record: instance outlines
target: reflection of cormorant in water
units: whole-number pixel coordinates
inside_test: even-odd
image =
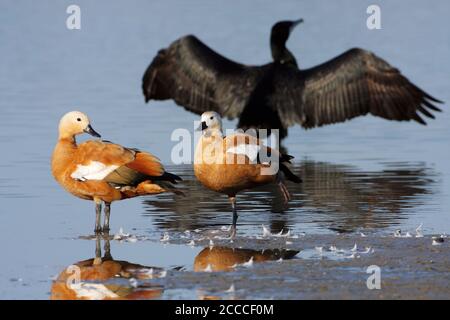
[[[239,200],[242,224],[268,224],[272,232],[277,232],[299,223],[313,223],[323,227],[341,232],[350,232],[360,228],[383,228],[397,223],[408,210],[424,203],[427,199],[421,195],[430,194],[434,175],[422,164],[394,163],[386,164],[382,171],[362,171],[353,166],[307,161],[295,165],[294,171],[299,172],[304,179],[304,183],[300,185],[293,184],[289,186],[293,199],[288,206],[284,204],[280,195],[269,186],[242,193]],[[156,199],[144,199],[146,214],[150,215],[157,226],[162,229],[169,229],[181,231],[228,225],[228,203],[215,193],[205,189],[196,181],[190,166],[185,166],[177,173],[184,177],[185,185],[189,193],[188,197],[174,201],[163,194]]]
[[[95,258],[90,259],[78,262],[68,267],[62,271],[52,285],[50,299],[55,300],[114,300],[118,299],[133,300],[159,298],[163,292],[163,287],[148,284],[146,280],[158,277],[163,269],[153,267],[149,267],[131,263],[126,261],[114,260],[110,253],[109,233],[102,237],[105,241],[105,254],[101,258],[101,235],[96,235],[96,254]]]
[[[217,247],[205,247],[196,257],[194,263],[194,271],[199,272],[207,270],[216,272],[219,271],[232,271],[235,266],[246,263],[250,261],[257,263],[267,261],[273,261],[281,259],[285,260],[293,258],[300,251],[280,249],[270,249],[257,251],[257,250],[222,247],[215,246]]]

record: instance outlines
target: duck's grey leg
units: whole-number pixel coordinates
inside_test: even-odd
[[[95,258],[101,258],[101,239],[99,234],[97,234],[96,237],[96,245],[95,254]]]
[[[279,182],[278,184],[281,192],[283,196],[285,204],[286,203],[288,203],[291,199],[290,193],[289,192],[284,182]]]
[[[236,199],[234,195],[233,197],[229,197],[230,202],[231,202],[233,214],[232,223],[230,233],[230,237],[233,238],[236,236],[237,225],[237,221],[238,217],[236,206]]]
[[[105,202],[104,214],[105,214],[103,227],[102,231],[105,232],[109,232],[110,230],[109,224],[110,220],[110,209],[111,203]]]
[[[101,232],[102,231],[101,226],[101,217],[102,205],[101,201],[96,201],[96,214],[95,227],[94,232],[97,233]]]
[[[100,233],[96,233],[96,242],[95,253],[95,257],[93,260],[93,265],[99,265],[102,263],[101,250],[101,237]]]
[[[104,260],[113,260],[112,255],[111,257],[110,246],[110,237],[109,232],[105,232],[103,233],[104,245],[104,249],[105,253],[104,256]]]
[[[276,177],[276,180],[284,199],[284,202],[287,203],[291,200],[291,197],[289,192],[284,182],[285,180],[285,178],[283,172],[279,171]]]

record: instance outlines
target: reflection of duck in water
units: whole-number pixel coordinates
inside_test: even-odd
[[[303,184],[291,184],[289,188],[295,199],[286,206],[280,196],[272,200],[270,188],[262,187],[242,195],[240,199],[241,217],[243,224],[250,218],[252,225],[262,214],[261,220],[270,222],[270,232],[277,233],[296,223],[312,222],[331,230],[346,231],[353,231],[359,228],[384,228],[396,223],[408,210],[426,203],[432,194],[433,172],[423,164],[394,163],[386,164],[382,170],[372,171],[363,171],[354,166],[311,161],[301,161],[293,171],[299,171],[304,180]],[[182,198],[175,202],[165,195],[161,195],[158,200],[148,199],[144,201],[147,213],[153,216],[156,226],[162,229],[171,229],[181,231],[224,225],[228,223],[228,203],[213,193],[203,189],[195,179],[191,167],[187,166],[176,172],[184,177],[185,184],[190,191],[189,198]]]
[[[281,259],[287,260],[292,258],[300,252],[300,251],[279,249],[256,251],[258,250],[232,248],[226,247],[205,247],[196,257],[194,263],[194,271],[198,272],[207,271],[212,271],[216,272],[221,271],[232,271],[235,266],[251,262],[257,263],[267,261],[273,261]]]
[[[114,260],[110,253],[109,234],[104,235],[105,245],[105,255],[101,258],[101,239],[100,235],[96,235],[96,257],[91,259],[78,262],[68,267],[62,271],[52,285],[50,298],[53,300],[115,300],[119,299],[132,300],[159,298],[162,294],[163,290],[162,286],[152,286],[145,282],[145,280],[156,278],[161,275],[162,269],[153,267],[149,267],[124,261]],[[138,284],[138,280],[143,282]]]

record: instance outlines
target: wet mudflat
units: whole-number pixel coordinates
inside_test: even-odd
[[[81,287],[67,288],[71,286],[67,280],[73,273],[73,265],[62,271],[51,287],[51,299],[57,299],[214,299],[448,299],[450,256],[450,249],[447,237],[423,235],[421,229],[404,233],[397,231],[393,234],[337,234],[319,235],[295,234],[289,231],[273,234],[263,225],[260,235],[238,237],[232,240],[228,238],[228,228],[224,226],[218,229],[166,233],[158,240],[121,232],[110,237],[90,238],[92,245],[106,245],[97,263],[92,259],[78,263],[84,276]],[[143,266],[130,261],[124,261],[110,250],[124,242],[130,242],[139,247],[153,248],[154,252],[161,250],[174,254],[182,248],[190,254],[182,261],[171,260],[173,264],[162,267],[164,260],[159,265]],[[367,283],[375,265],[380,271],[380,288],[370,290]]]
[[[447,108],[425,127],[410,123],[395,123],[368,117],[337,125],[304,131],[297,127],[291,129],[284,145],[288,153],[296,156],[293,170],[304,178],[303,185],[288,184],[293,200],[286,206],[276,189],[269,186],[243,193],[238,200],[239,217],[237,238],[231,242],[227,237],[227,229],[232,218],[227,198],[204,189],[194,178],[191,164],[173,164],[171,133],[176,128],[194,129],[193,122],[197,117],[167,101],[145,105],[140,90],[141,76],[154,54],[182,34],[193,33],[217,50],[238,61],[259,64],[270,60],[268,42],[269,26],[278,19],[303,17],[306,23],[293,34],[288,44],[303,68],[322,62],[353,46],[360,46],[373,51],[401,69],[413,82],[443,101],[450,102],[449,85],[448,1],[435,1],[433,11],[422,1],[408,2],[408,11],[398,2],[378,1],[383,11],[383,29],[370,32],[365,26],[367,3],[347,1],[319,6],[289,0],[276,7],[267,2],[255,7],[249,2],[231,5],[223,3],[218,10],[205,1],[192,5],[184,1],[160,2],[136,1],[135,5],[123,5],[102,1],[78,1],[84,18],[81,31],[71,32],[65,28],[66,8],[71,3],[46,1],[40,3],[5,1],[0,4],[1,36],[0,108],[2,116],[0,134],[0,241],[3,245],[0,261],[0,298],[24,299],[75,298],[179,299],[234,298],[256,299],[363,298],[450,298],[449,240],[433,246],[431,237],[450,234],[450,146],[450,113]],[[114,203],[112,208],[110,237],[93,237],[94,208],[92,203],[74,198],[59,187],[50,174],[50,156],[56,139],[58,119],[72,108],[88,113],[95,127],[107,140],[150,151],[160,157],[169,170],[183,177],[184,198],[167,194]],[[366,269],[373,265],[380,267],[381,290],[368,290]],[[64,285],[75,269],[79,268],[81,280],[70,292]],[[234,128],[237,122],[224,121],[225,128]],[[421,16],[419,23],[411,15]]]
[[[283,248],[280,250],[300,251],[293,259],[285,260],[276,256],[273,261],[261,263],[251,259],[240,263],[225,256],[222,263],[234,266],[234,272],[221,272],[212,274],[207,272],[182,274],[177,272],[170,273],[167,280],[167,295],[184,287],[186,291],[195,290],[198,298],[219,298],[230,299],[237,298],[250,299],[254,298],[267,299],[437,299],[448,299],[448,287],[450,280],[448,272],[450,266],[449,245],[433,246],[430,237],[406,239],[400,239],[392,237],[368,237],[362,239],[356,236],[306,236],[295,239],[274,240],[271,236],[265,240],[236,239],[232,245],[236,258],[240,256],[241,250],[253,250],[254,257],[271,248]],[[375,264],[381,268],[381,290],[368,290],[366,281],[372,273],[367,273],[367,268]],[[207,254],[214,255],[217,249],[206,246]],[[216,257],[211,264],[220,264],[220,258]]]

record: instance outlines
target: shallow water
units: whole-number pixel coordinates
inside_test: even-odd
[[[208,1],[185,2],[181,1],[112,3],[105,1],[77,1],[82,11],[82,30],[70,31],[65,28],[67,1],[9,1],[0,2],[0,46],[2,54],[0,61],[0,108],[2,115],[0,142],[3,151],[0,160],[0,240],[3,245],[0,273],[0,298],[49,299],[53,279],[72,263],[95,257],[95,240],[85,240],[91,233],[94,220],[94,204],[71,197],[59,187],[50,175],[49,160],[56,139],[57,123],[62,114],[75,108],[89,113],[95,129],[106,139],[147,150],[159,156],[169,169],[185,178],[182,186],[189,193],[186,198],[163,195],[114,203],[112,210],[112,232],[117,233],[119,228],[138,237],[136,242],[111,240],[111,253],[114,258],[144,265],[161,267],[169,271],[168,276],[155,282],[166,287],[160,298],[199,298],[207,296],[218,280],[192,272],[195,258],[209,240],[230,246],[225,240],[215,238],[231,220],[230,208],[226,198],[206,190],[196,182],[190,165],[176,165],[171,162],[171,131],[176,128],[193,129],[193,121],[198,118],[168,101],[145,104],[140,89],[141,76],[157,50],[184,34],[193,33],[220,52],[238,61],[255,64],[269,61],[268,35],[271,23],[279,19],[304,17],[305,21],[292,35],[288,43],[303,68],[325,61],[354,45],[370,49],[397,67],[416,84],[443,101],[449,101],[450,45],[448,41],[450,3],[434,0],[432,9],[420,1],[397,2],[377,1],[382,9],[382,30],[370,31],[365,27],[367,1],[328,2],[325,6],[288,0],[276,5],[268,2],[214,5]],[[343,274],[334,279],[345,292],[344,284],[361,281],[352,270],[366,265],[364,259],[352,265],[352,261],[318,262],[307,253],[317,245],[346,241],[353,243],[363,233],[386,251],[386,256],[376,256],[397,272],[402,269],[390,257],[411,251],[406,238],[400,244],[382,240],[399,229],[413,233],[421,223],[425,235],[450,233],[449,111],[443,112],[426,127],[411,123],[396,123],[365,117],[346,123],[307,131],[292,127],[284,144],[288,152],[296,157],[294,169],[306,180],[302,185],[289,185],[294,201],[284,206],[276,188],[266,187],[239,195],[238,241],[245,249],[284,248],[288,244],[267,241],[257,247],[254,240],[262,234],[262,224],[274,233],[306,234],[310,240],[303,245],[292,240],[294,249],[304,251],[286,265],[268,261],[255,268],[270,289],[260,296],[252,295],[251,287],[241,288],[236,297],[306,298],[314,296],[331,282],[319,277],[308,290],[293,296],[288,289],[276,285],[281,273],[286,282],[299,280],[293,275],[313,263],[318,271],[342,270]],[[247,268],[222,275],[224,288],[252,274]],[[429,237],[417,244],[417,254],[427,259],[431,241]],[[347,297],[357,297],[367,290],[353,287]],[[167,243],[160,241],[165,232],[171,238]],[[232,129],[237,122],[226,121],[225,125]],[[439,275],[429,273],[431,284]],[[428,297],[439,296],[440,292],[431,291]],[[408,281],[408,273],[398,278]],[[186,245],[194,239],[194,246]]]

